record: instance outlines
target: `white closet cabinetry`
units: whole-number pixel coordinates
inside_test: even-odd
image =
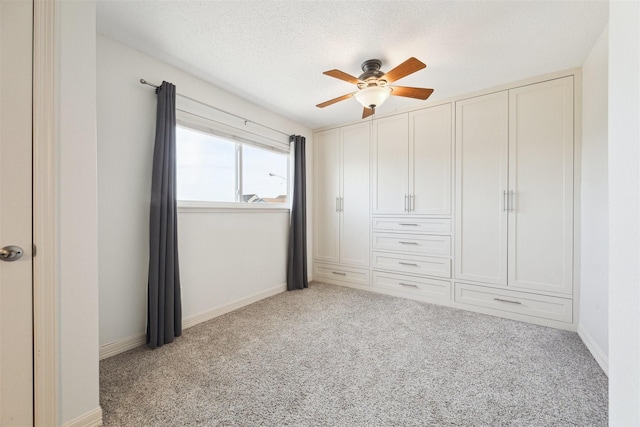
[[[552,81],[523,87],[509,91],[509,127],[510,131],[509,162],[509,181],[511,196],[509,217],[508,268],[508,283],[510,287],[526,290],[536,290],[568,295],[572,295],[573,269],[573,148],[574,140],[573,77],[569,77]]]
[[[374,161],[373,174],[373,214],[408,214],[409,182],[409,169],[408,114],[402,114],[373,121],[373,157]]]
[[[340,139],[339,128],[314,134],[314,151],[313,155],[314,165],[314,208],[315,212],[314,219],[314,260],[319,261],[338,263],[340,255],[340,217],[339,213],[340,193]]]
[[[409,133],[410,149],[409,186],[412,196],[410,213],[417,215],[434,215],[451,216],[452,149],[452,107],[449,103],[443,105],[424,109],[409,113]]]
[[[505,91],[456,102],[456,201],[455,224],[455,278],[507,286],[507,226],[506,197],[508,188],[508,93]]]
[[[575,153],[579,151],[579,142],[580,110],[573,105],[580,95],[579,74],[559,72],[440,104],[314,134],[314,172],[314,280],[338,284],[570,330],[576,330],[577,285],[573,274],[575,238],[574,205]]]
[[[571,302],[573,286],[573,146],[574,142],[573,77],[569,76],[456,102],[456,177],[455,256],[456,302],[551,319],[571,322]],[[474,286],[475,282],[499,287],[491,289]],[[537,299],[517,291],[549,296]],[[533,309],[534,301],[545,309]],[[500,295],[500,287],[506,290]]]
[[[444,104],[374,121],[373,131],[374,161],[373,173],[372,274],[373,287],[382,292],[412,297],[428,301],[447,302],[451,300],[451,209],[452,153],[452,104]]]
[[[369,268],[370,216],[370,123],[366,122],[358,124],[316,133],[314,137],[314,202],[315,210],[314,233],[314,256],[315,262],[314,277],[327,282],[343,282],[360,285],[369,286],[369,270],[362,271],[355,267]]]
[[[451,215],[451,166],[452,162],[451,125],[452,115],[450,103],[442,105],[376,120],[373,126],[374,152],[373,197],[373,215]]]

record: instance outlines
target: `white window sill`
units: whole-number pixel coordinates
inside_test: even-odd
[[[287,205],[263,204],[251,204],[247,203],[243,204],[237,203],[224,203],[202,202],[178,201],[177,205],[178,213],[289,213],[291,208]]]

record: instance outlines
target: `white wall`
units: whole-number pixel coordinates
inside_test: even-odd
[[[607,155],[608,145],[608,27],[605,28],[589,54],[582,68],[582,147],[581,170],[581,231],[580,312],[578,332],[604,371],[608,373],[608,249],[608,159]]]
[[[58,38],[57,66],[58,136],[57,140],[59,237],[58,266],[60,306],[59,312],[60,342],[60,416],[63,424],[92,415],[99,419],[98,338],[98,277],[96,135],[96,86],[95,1],[59,1],[57,18]]]
[[[609,104],[608,151],[609,165],[609,282],[609,359],[610,363],[609,380],[609,392],[610,426],[640,426],[640,192],[640,14],[640,1],[610,1],[609,6]]]
[[[110,39],[98,35],[97,45],[98,115],[98,174],[100,305],[100,345],[104,346],[130,338],[134,342],[146,332],[146,296],[148,257],[148,227],[151,169],[155,129],[156,97],[153,88],[139,83],[140,77],[159,85],[164,80],[174,83],[180,93],[282,131],[307,137],[307,163],[311,164],[312,143],[310,130],[252,103],[237,97],[166,64]],[[185,212],[180,210],[178,219],[180,268],[183,300],[183,317],[186,323],[204,313],[213,312],[240,300],[281,287],[286,281],[286,261],[289,219],[288,212],[273,213],[215,212]]]

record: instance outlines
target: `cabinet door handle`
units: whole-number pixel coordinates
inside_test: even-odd
[[[509,211],[508,206],[508,193],[505,189],[505,191],[503,191],[503,212],[507,212]]]
[[[338,197],[336,197],[336,212],[340,212],[340,198]]]
[[[419,243],[415,242],[399,241],[398,243],[405,245],[419,245]]]
[[[503,302],[508,303],[514,304],[521,305],[522,303],[518,301],[514,301],[498,298],[494,298],[495,301]]]
[[[411,212],[415,211],[415,195],[411,194],[410,196],[409,194],[409,211]]]
[[[409,287],[418,288],[418,285],[414,284],[410,284],[401,282],[399,282],[399,285],[406,286],[404,287]]]
[[[333,271],[332,274],[337,275],[346,276],[346,273],[341,272],[337,272]]]
[[[399,264],[407,266],[416,266],[417,268],[418,264],[414,263],[400,262],[399,262]]]
[[[404,211],[407,212],[409,211],[408,200],[409,198],[407,194],[405,194],[404,197]]]
[[[343,212],[344,210],[344,198],[342,197],[338,198],[340,199],[340,212]]]
[[[515,197],[515,191],[513,190],[511,190],[509,194],[511,196],[509,197],[510,203],[510,207],[509,211],[511,212],[515,212],[515,201],[514,203]]]
[[[404,226],[419,226],[419,224],[415,223],[400,223],[397,225]]]

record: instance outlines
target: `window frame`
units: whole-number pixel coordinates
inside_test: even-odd
[[[284,144],[275,140],[273,145],[262,141],[270,139],[255,134],[255,138],[250,138],[253,134],[199,115],[190,113],[179,109],[176,116],[176,126],[189,130],[199,132],[234,143],[236,168],[235,173],[236,184],[235,189],[235,202],[209,201],[199,201],[177,200],[178,213],[219,212],[239,212],[243,213],[252,212],[284,212],[289,213],[291,209],[292,181],[291,183],[293,160],[290,143],[285,151]],[[260,149],[273,151],[286,156],[287,160],[287,186],[286,203],[250,203],[242,202],[243,152],[242,147],[246,145]]]

